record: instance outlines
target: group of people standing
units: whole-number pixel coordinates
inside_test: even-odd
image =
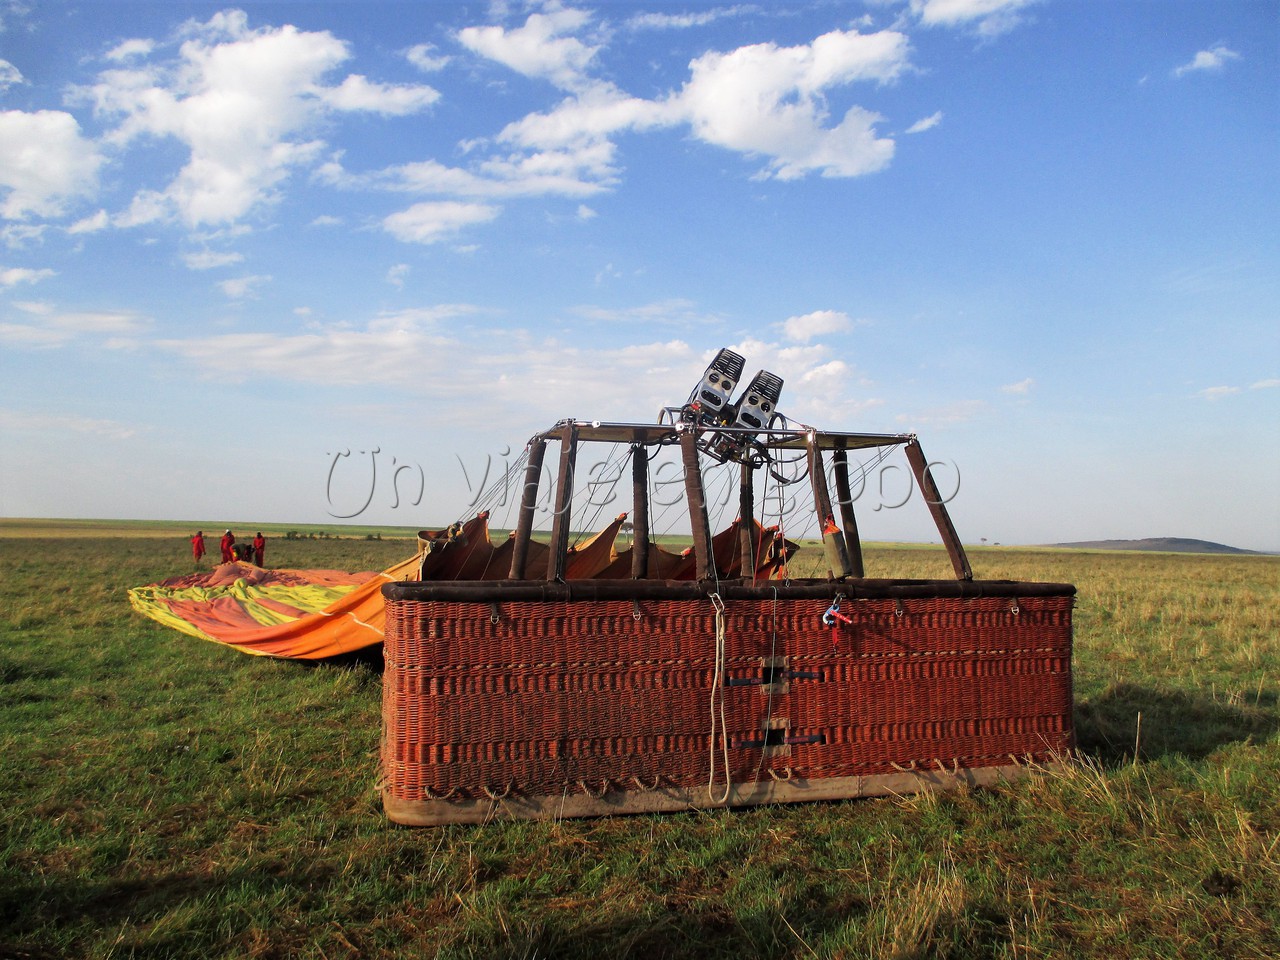
[[[221,562],[225,563],[249,559],[250,545],[241,544],[237,550],[237,541],[231,530],[227,529],[220,540]],[[251,543],[252,559],[255,564],[260,567],[264,566],[265,538],[261,532],[257,532]],[[197,565],[206,553],[205,538],[202,531],[198,531],[191,539],[193,557]]]

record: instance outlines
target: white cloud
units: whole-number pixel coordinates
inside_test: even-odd
[[[835,428],[858,429],[862,420],[869,411],[884,405],[883,399],[852,394],[851,389],[855,386],[861,386],[850,367],[842,360],[833,360],[810,367],[797,377],[787,370],[787,379],[779,407],[793,421],[801,419],[805,422],[816,423]]]
[[[685,29],[707,25],[721,19],[739,14],[750,8],[740,6],[714,8],[710,10],[693,13],[667,14],[663,13],[647,13],[634,15],[626,21],[625,26],[633,30],[650,29]]]
[[[10,223],[0,227],[0,238],[8,249],[22,249],[34,243],[41,241],[45,232],[45,225],[41,224]]]
[[[170,206],[168,198],[162,193],[150,190],[140,190],[133,198],[128,209],[112,218],[114,226],[126,228],[143,225],[163,220],[169,215]]]
[[[512,145],[518,152],[484,161],[479,167],[480,174],[507,195],[553,194],[584,197],[599,193],[615,185],[619,178],[615,144],[608,138],[621,131],[639,132],[677,124],[681,119],[672,104],[633,98],[604,83],[589,87],[545,113],[533,113],[508,125],[498,134],[497,142]]]
[[[379,113],[385,115],[406,115],[418,112],[435,103],[440,97],[439,92],[428,86],[372,83],[363,75],[349,75],[339,87],[325,90],[323,100],[335,109],[348,111],[361,110]]]
[[[431,73],[440,71],[453,59],[446,55],[436,55],[434,45],[427,43],[413,46],[405,52],[406,59],[423,72]]]
[[[907,37],[891,30],[870,34],[836,31],[820,36],[809,45],[783,48],[769,42],[740,48],[728,54],[707,53],[692,62],[692,76],[676,98],[695,135],[706,142],[745,153],[769,156],[767,174],[786,181],[817,170],[826,176],[856,176],[880,170],[893,159],[894,141],[876,136],[874,127],[881,117],[858,106],[851,106],[837,125],[827,126],[826,90],[858,81],[890,82],[907,67]]]
[[[1173,70],[1173,75],[1177,78],[1193,72],[1217,72],[1222,70],[1229,61],[1240,59],[1240,54],[1229,48],[1223,43],[1219,43],[1208,49],[1197,52],[1191,61]]]
[[[472,47],[531,75],[565,74],[573,79],[560,84],[574,93],[548,112],[530,114],[504,128],[496,139],[530,154],[487,161],[477,175],[536,193],[606,189],[618,180],[613,134],[690,125],[695,136],[710,144],[769,158],[766,174],[789,180],[817,171],[827,176],[856,176],[883,168],[893,156],[894,141],[874,134],[878,116],[858,106],[850,107],[838,122],[829,123],[827,93],[858,81],[887,83],[909,69],[907,36],[894,30],[865,34],[855,30],[829,32],[806,45],[783,47],[768,43],[703,54],[692,62],[689,81],[669,97],[651,100],[631,96],[607,82],[589,79],[584,72],[596,47],[554,45],[550,40],[569,41],[562,33],[586,24],[585,14],[561,10],[554,24],[535,15],[521,30],[506,32],[494,27],[469,35]],[[453,187],[477,192],[474,182]]]
[[[1224,295],[1239,288],[1241,284],[1247,282],[1248,275],[1257,265],[1253,258],[1245,256],[1226,259],[1215,259],[1205,262],[1187,264],[1163,275],[1159,280],[1164,287],[1178,296],[1201,296]]]
[[[504,326],[500,335],[480,321],[473,326],[463,321],[479,312],[468,305],[447,304],[378,315],[363,324],[311,324],[305,331],[232,333],[157,341],[158,350],[184,358],[208,376],[234,381],[257,377],[335,387],[394,386],[434,399],[440,411],[464,404],[471,423],[495,419],[515,437],[570,415],[648,421],[660,407],[681,402],[715,351],[695,351],[681,338],[667,338],[623,346],[593,345],[590,338],[559,339]],[[729,345],[748,359],[751,370],[769,369],[784,377],[783,412],[837,427],[855,428],[858,414],[881,402],[851,393],[857,386],[846,365],[821,346],[796,347],[750,339]],[[677,302],[617,311],[619,319],[641,325],[656,310],[672,315],[693,307]],[[423,370],[449,370],[449,377],[423,376]],[[633,385],[623,392],[616,389],[618,382]]]
[[[0,0],[0,35],[17,24],[13,21],[20,21],[29,16],[33,7],[33,0]]]
[[[1233,386],[1215,386],[1199,390],[1194,396],[1207,400],[1214,401],[1232,395],[1240,393],[1240,388]]]
[[[1029,377],[1021,381],[1005,385],[1000,388],[1001,392],[1016,395],[1028,395],[1035,382],[1033,378]]]
[[[477,307],[467,304],[441,304],[427,307],[413,307],[381,312],[367,324],[370,331],[383,332],[432,331],[440,326],[465,316],[469,316],[478,313]]]
[[[654,100],[635,97],[586,73],[599,49],[572,34],[590,27],[590,14],[555,6],[529,16],[521,27],[468,27],[457,38],[468,49],[531,77],[548,79],[571,94],[549,111],[531,113],[503,128],[493,140],[474,140],[461,145],[477,159],[464,168],[427,159],[368,172],[347,171],[339,154],[315,170],[315,181],[346,189],[377,189],[440,198],[440,203],[417,206],[387,218],[383,226],[401,239],[432,243],[462,225],[492,220],[500,210],[475,201],[544,196],[586,199],[614,187],[621,177],[614,135],[689,125],[703,142],[769,158],[764,175],[790,180],[816,171],[826,176],[855,176],[883,168],[893,156],[894,140],[876,136],[877,115],[853,105],[837,123],[829,122],[826,97],[831,90],[858,81],[889,83],[909,68],[907,37],[892,30],[869,34],[834,31],[801,46],[782,48],[770,43],[744,47],[727,54],[709,53],[691,63],[691,77],[679,91]],[[715,16],[728,16],[740,8],[720,8]]]
[[[833,360],[814,367],[805,372],[801,378],[801,383],[806,384],[820,395],[825,394],[833,395],[837,394],[844,383],[849,380],[851,375],[847,364],[840,360]]]
[[[182,260],[188,268],[194,270],[206,270],[218,268],[242,262],[245,258],[242,254],[234,252],[221,252],[206,250],[202,251],[184,254]]]
[[[522,75],[544,79],[564,89],[574,89],[583,83],[586,68],[599,49],[567,34],[589,23],[590,15],[584,11],[572,9],[553,9],[548,12],[531,14],[522,27],[508,30],[500,26],[468,27],[459,31],[458,41],[469,50],[506,66]]]
[[[622,273],[611,263],[606,263],[601,269],[596,272],[594,279],[595,284],[598,286],[609,280],[621,279]]]
[[[396,192],[470,198],[493,198],[554,195],[581,197],[597,194],[613,181],[613,145],[605,141],[582,144],[578,149],[543,151],[489,158],[480,162],[475,171],[446,166],[434,160],[417,161],[366,174],[353,174],[345,170],[338,161],[330,161],[317,170],[316,180],[345,189],[379,188]]]
[[[401,241],[427,244],[436,242],[468,226],[487,222],[496,218],[501,211],[500,207],[481,204],[450,201],[420,203],[385,218],[382,225],[388,232]]]
[[[388,283],[402,289],[406,278],[411,271],[411,267],[407,264],[400,263],[392,266],[388,271],[386,279]]]
[[[594,219],[598,216],[597,211],[585,205],[581,204],[577,207],[576,215],[577,219],[584,222]]]
[[[150,54],[155,46],[154,42],[148,39],[131,39],[121,43],[105,54],[106,59],[119,62],[136,57],[144,57]]]
[[[418,329],[388,326],[376,330],[373,326],[360,330],[334,328],[290,335],[267,332],[225,334],[182,340],[159,340],[157,347],[184,357],[213,375],[239,380],[259,374],[288,382],[304,382],[339,386],[382,382],[406,385],[421,380],[421,370],[435,368],[442,358],[439,352],[453,344],[448,338]]]
[[[678,105],[631,97],[611,85],[602,83],[593,86],[566,100],[547,113],[534,113],[508,125],[499,135],[499,141],[547,150],[572,148],[577,150],[596,149],[611,134],[624,130],[639,131],[674,125],[683,119]]]
[[[75,334],[106,336],[107,335],[131,335],[143,332],[149,325],[149,321],[132,311],[96,311],[58,312],[54,311],[49,314],[47,322],[49,326]]]
[[[1192,396],[1211,401],[1215,401],[1223,398],[1241,393],[1242,389],[1238,386],[1224,385],[1220,385],[1205,388],[1197,392]],[[1270,378],[1257,381],[1249,385],[1248,389],[1253,390],[1280,388],[1280,379],[1274,378]]]
[[[73,235],[96,233],[106,228],[109,224],[109,217],[105,210],[100,209],[95,213],[77,221],[67,228],[67,233]]]
[[[0,340],[20,346],[44,348],[64,345],[80,337],[124,337],[136,335],[146,330],[150,324],[145,318],[131,311],[84,311],[60,312],[51,304],[39,302],[27,302],[14,305],[31,317],[31,322],[19,324],[12,323],[0,324]]]
[[[748,376],[761,368],[783,378],[785,385],[777,408],[793,422],[820,423],[831,429],[855,429],[861,414],[883,403],[880,399],[865,397],[851,391],[860,385],[846,362],[832,357],[832,349],[820,344],[779,344],[748,338],[728,345],[746,359]]]
[[[163,190],[143,189],[128,212],[115,221],[125,227],[177,216],[191,226],[233,222],[276,198],[279,187],[294,169],[312,163],[323,151],[324,143],[310,137],[328,110],[362,110],[397,116],[424,109],[439,96],[431,87],[377,84],[355,74],[336,86],[326,86],[323,78],[350,57],[346,45],[328,32],[308,32],[289,26],[251,30],[242,11],[226,11],[203,23],[189,22],[182,31],[184,38],[177,59],[103,71],[95,84],[79,91],[102,116],[120,118],[118,126],[108,134],[108,141],[121,147],[142,136],[172,137],[189,148],[188,162]]]
[[[480,171],[495,188],[494,194],[500,196],[526,196],[555,195],[582,197],[595,195],[616,182],[617,172],[614,163],[615,146],[606,140],[583,141],[565,150],[549,150],[492,158],[480,164]]]
[[[634,325],[644,327],[655,325],[699,326],[704,328],[710,324],[718,323],[720,318],[696,310],[694,302],[680,298],[673,298],[625,308],[609,308],[597,306],[581,306],[574,309],[575,314],[591,321],[619,325]]]
[[[897,422],[916,425],[942,425],[968,422],[984,414],[988,409],[988,404],[981,400],[963,400],[941,407],[928,409],[914,414],[900,414],[895,417]]]
[[[71,333],[64,331],[26,324],[0,323],[0,343],[5,343],[15,347],[34,349],[45,349],[61,346],[72,339]]]
[[[11,86],[25,82],[21,73],[13,64],[6,60],[0,58],[0,93],[4,92]]]
[[[959,27],[973,26],[980,35],[990,37],[1010,31],[1021,23],[1023,11],[1040,0],[911,0],[910,8],[924,26]]]
[[[232,300],[237,301],[256,298],[257,294],[257,289],[272,280],[272,276],[254,275],[249,275],[219,282],[218,286],[225,296]]]
[[[42,434],[59,433],[89,434],[116,440],[129,439],[137,433],[137,428],[122,424],[117,421],[75,416],[24,411],[0,408],[0,430],[34,432]]]
[[[802,315],[790,317],[782,323],[784,334],[788,341],[806,343],[817,336],[847,331],[853,324],[848,315],[839,311],[821,310]]]
[[[98,169],[103,161],[94,143],[81,137],[79,125],[71,115],[65,112],[44,110],[36,112],[0,111],[0,191],[7,190],[8,194],[0,205],[0,216],[20,221],[30,214],[47,217],[60,216],[67,200],[81,195],[90,194],[96,189]]]
[[[0,288],[10,288],[22,283],[36,283],[55,276],[56,272],[51,269],[9,268],[0,270]]]
[[[923,132],[935,127],[943,120],[943,113],[939,111],[931,115],[917,121],[908,128],[905,132],[908,134],[915,134]]]

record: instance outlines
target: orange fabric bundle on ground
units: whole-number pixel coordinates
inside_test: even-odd
[[[211,571],[174,578],[128,591],[131,606],[148,617],[193,636],[226,644],[248,654],[300,659],[322,659],[382,644],[385,613],[381,585],[416,574],[418,558],[413,557],[383,572],[348,573],[331,570],[265,570],[246,563],[223,563]]]

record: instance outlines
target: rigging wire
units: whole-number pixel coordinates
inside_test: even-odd
[[[509,519],[511,510],[518,507],[520,497],[508,497],[511,490],[513,478],[519,478],[515,481],[518,488],[522,485],[524,472],[527,466],[531,448],[526,446],[514,463],[510,463],[503,469],[502,474],[483,489],[470,505],[474,515],[487,511],[492,515],[495,508],[507,503],[507,510],[504,519]]]
[[[596,466],[601,467],[600,474],[604,479],[588,479],[580,486],[576,483],[578,471],[574,471],[575,488],[570,508],[572,517],[577,516],[580,509],[584,511],[583,517],[574,524],[579,528],[573,542],[574,546],[598,531],[604,508],[616,500],[616,489],[625,471],[625,467],[631,455],[630,445],[615,443],[606,458],[587,471],[589,477]],[[599,484],[607,484],[601,499],[597,500]]]
[[[684,502],[683,486],[679,487],[678,495],[670,499],[660,500],[658,495],[666,492],[658,486],[666,487],[676,481],[661,479],[658,475],[666,463],[676,467],[676,462],[672,457],[660,462],[658,470],[650,469],[648,474],[650,513],[650,526],[655,535],[668,536],[683,516],[687,517],[687,511],[679,509]],[[655,456],[650,458],[651,464],[656,457],[657,450]]]

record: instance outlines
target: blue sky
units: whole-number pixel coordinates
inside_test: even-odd
[[[651,421],[661,406],[682,402],[716,348],[728,345],[786,380],[780,408],[794,419],[832,429],[917,434],[942,475],[959,535],[970,543],[1184,536],[1280,551],[1280,254],[1276,227],[1280,6],[1248,0],[878,0],[862,3],[161,3],[0,1],[0,515],[317,523],[359,511],[360,520],[425,527],[464,515],[479,475],[510,460],[532,433],[564,417]],[[930,538],[925,509],[897,509],[901,475],[874,473],[858,509],[869,537]]]

